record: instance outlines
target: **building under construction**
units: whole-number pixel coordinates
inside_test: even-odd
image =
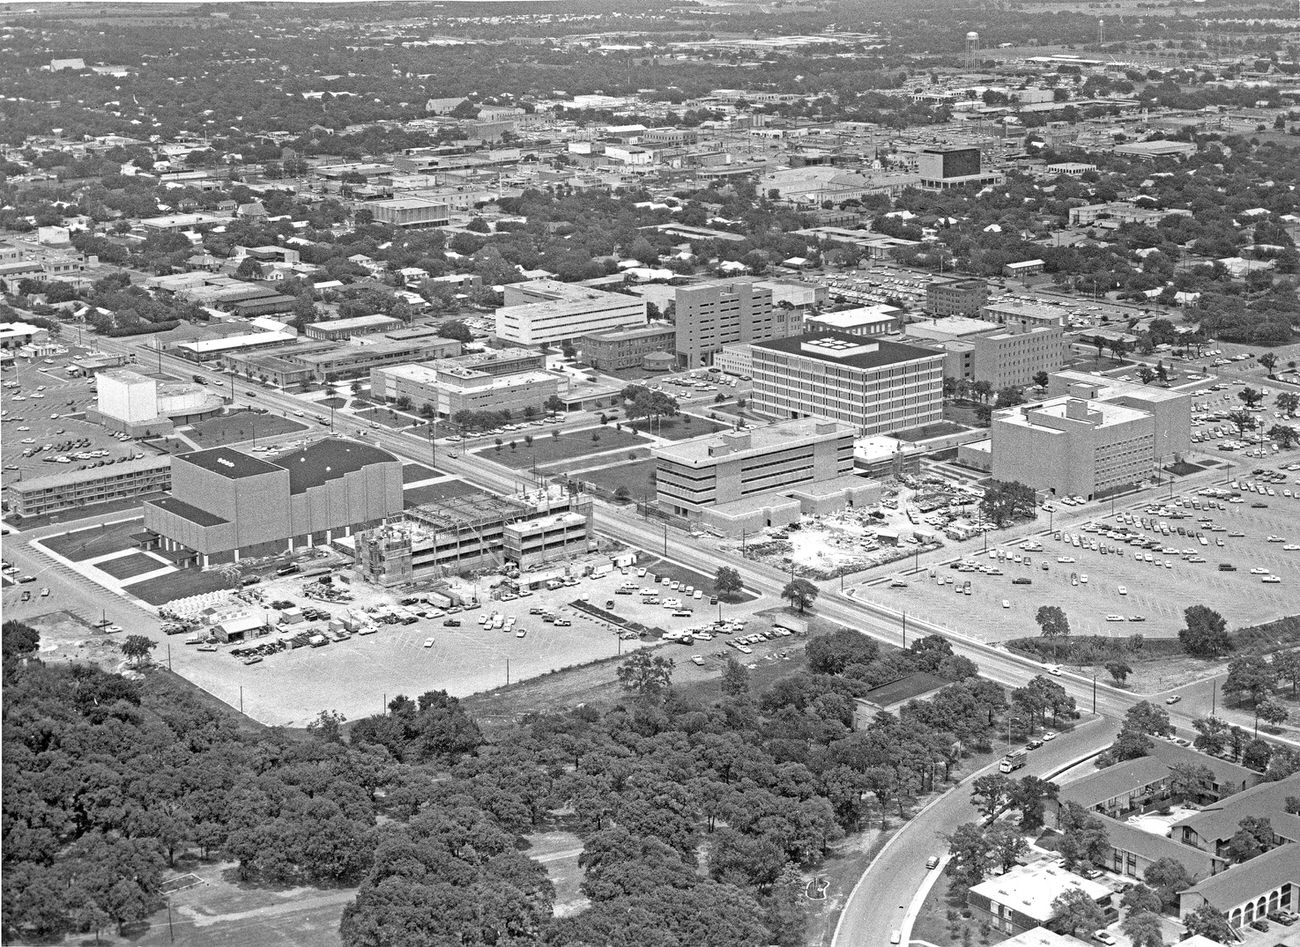
[[[589,496],[553,487],[504,498],[480,494],[449,498],[407,510],[399,520],[355,535],[356,568],[366,580],[385,587],[472,569],[513,564],[523,571],[545,562],[589,552],[592,541],[592,504]]]

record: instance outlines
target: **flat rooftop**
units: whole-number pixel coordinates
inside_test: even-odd
[[[999,423],[1007,423],[1022,427],[1060,433],[1061,429],[1049,424],[1038,423],[1037,419],[1067,419],[1071,402],[1082,404],[1091,416],[1076,420],[1089,422],[1095,427],[1106,428],[1150,418],[1150,413],[1138,409],[1103,401],[1086,401],[1066,396],[1029,406],[1026,411],[1019,408],[1008,409],[996,416]]]
[[[805,357],[865,370],[926,359],[941,359],[942,355],[927,348],[885,340],[866,341],[861,337],[841,332],[822,332],[809,335],[754,343],[754,350],[763,349]]]
[[[363,469],[368,466],[381,463],[400,463],[397,457],[385,450],[357,441],[341,438],[326,438],[299,449],[271,458],[268,466],[288,470],[290,477],[290,493],[295,494]]]
[[[170,466],[171,457],[160,455],[79,470],[73,470],[6,483],[6,488],[20,494],[36,492],[84,483],[90,483],[122,475],[156,470]]]
[[[849,425],[812,418],[801,418],[738,432],[732,431],[716,432],[664,445],[653,449],[652,453],[656,458],[693,467],[708,466],[719,462],[745,456],[766,454],[820,441],[837,439],[845,435],[852,436],[855,429]]]
[[[232,480],[277,473],[279,468],[264,460],[227,446],[222,446],[176,456],[174,460],[178,463],[188,463]]]
[[[889,305],[872,305],[831,313],[825,313],[815,317],[814,321],[821,325],[840,330],[863,326],[895,322],[902,314],[902,310]]]
[[[343,331],[362,328],[383,327],[401,324],[401,320],[380,314],[362,316],[318,322],[312,324],[317,330],[332,331]]]
[[[1015,867],[1003,875],[983,882],[971,888],[971,892],[985,897],[998,904],[1004,905],[1040,922],[1048,920],[1052,914],[1052,903],[1058,896],[1071,889],[1081,890],[1094,900],[1098,900],[1112,893],[1110,888],[1056,866],[1054,861],[1042,861]]]
[[[950,316],[942,318],[913,323],[904,330],[906,335],[921,338],[958,338],[966,336],[983,336],[1005,331],[999,324],[983,320],[960,316]]]

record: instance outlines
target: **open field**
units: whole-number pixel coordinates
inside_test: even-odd
[[[152,605],[161,605],[176,599],[232,587],[230,580],[220,572],[189,569],[172,573],[129,585],[126,590],[132,595]]]
[[[719,431],[729,429],[729,425],[690,415],[683,414],[653,425],[653,433],[668,440],[681,440],[705,435]],[[638,429],[644,429],[646,423],[642,421],[638,423]]]
[[[500,437],[505,445],[498,451],[492,438],[485,439],[484,447],[474,447],[473,454],[514,469],[523,469],[565,461],[569,462],[596,454],[649,446],[651,442],[646,437],[607,426],[562,434],[556,438],[543,430],[537,433],[531,446],[525,443],[523,434],[511,434]],[[512,440],[518,445],[513,451],[508,445]]]
[[[143,520],[136,517],[118,522],[88,529],[83,529],[43,539],[42,544],[63,557],[77,562],[133,548],[136,544],[131,534],[143,529]]]
[[[632,498],[640,499],[644,496],[653,500],[655,493],[655,487],[651,477],[656,467],[656,460],[646,459],[633,462],[623,462],[610,466],[584,471],[574,471],[572,475],[574,479],[594,484],[612,492],[625,485],[630,492]]]
[[[251,411],[237,411],[230,414],[201,421],[181,431],[203,449],[237,443],[258,438],[270,438],[285,434],[306,430],[307,426],[295,420],[268,413],[264,414]]]
[[[143,552],[134,552],[127,555],[113,558],[96,564],[96,568],[119,580],[124,580],[169,566],[169,564]]]
[[[486,495],[483,491],[461,480],[455,479],[449,479],[417,487],[404,489],[404,506],[408,508],[452,497],[474,495]]]
[[[386,407],[376,407],[356,412],[356,417],[369,423],[382,425],[391,428],[403,428],[411,426],[417,422],[415,418],[398,412]]]
[[[408,484],[432,478],[438,475],[438,471],[431,467],[424,465],[412,463],[407,463],[403,465],[402,471],[403,483]]]

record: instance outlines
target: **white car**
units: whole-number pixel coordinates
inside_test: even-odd
[[[1066,556],[1057,556],[1057,562],[1064,564],[1073,563],[1077,561],[1074,557]]]
[[[429,649],[433,647],[434,641],[435,640],[431,637],[424,639],[423,646],[424,648]]]
[[[1108,622],[1122,622],[1126,621],[1126,617],[1121,615],[1115,614],[1109,614],[1104,618]]]
[[[1126,586],[1120,585],[1118,588],[1118,593],[1123,596],[1126,596],[1128,593]]]
[[[1283,581],[1280,577],[1273,575],[1267,575],[1262,577],[1261,582],[1268,584],[1279,584]]]
[[[1270,570],[1260,567],[1254,567],[1249,570],[1249,574],[1254,575],[1268,575]]]

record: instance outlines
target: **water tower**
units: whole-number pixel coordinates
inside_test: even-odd
[[[966,34],[965,41],[965,47],[964,68],[968,71],[974,71],[978,69],[980,58],[979,54],[980,42],[979,32],[971,31]]]

